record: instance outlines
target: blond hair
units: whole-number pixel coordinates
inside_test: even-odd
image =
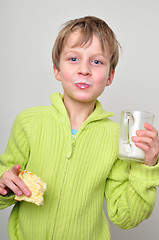
[[[56,39],[52,52],[52,58],[54,66],[59,70],[60,58],[61,53],[66,42],[71,33],[76,31],[80,31],[81,35],[81,37],[79,41],[72,47],[83,46],[88,42],[92,40],[94,33],[98,38],[100,41],[102,49],[102,51],[104,51],[106,47],[106,42],[107,42],[109,46],[110,56],[110,72],[115,70],[117,64],[119,59],[119,48],[120,44],[118,42],[114,33],[110,27],[102,20],[96,17],[92,16],[85,16],[87,17],[80,18],[66,22],[63,26]]]

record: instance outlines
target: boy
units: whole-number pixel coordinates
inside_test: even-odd
[[[97,99],[108,85],[112,83],[116,66],[118,61],[118,43],[113,32],[104,21],[94,17],[85,17],[67,22],[58,35],[53,50],[54,73],[57,80],[61,81],[64,91],[63,95],[56,93],[50,96],[52,105],[47,107],[38,107],[25,110],[18,115],[12,129],[7,148],[1,157],[0,204],[1,209],[15,203],[9,222],[9,239],[68,240],[109,240],[110,236],[108,223],[103,212],[103,202],[105,196],[109,218],[121,228],[130,229],[151,215],[155,202],[156,194],[156,188],[159,184],[159,165],[157,161],[159,150],[159,142],[157,130],[149,124],[145,124],[145,130],[138,131],[137,136],[133,138],[136,145],[145,151],[145,164],[134,163],[130,164],[117,158],[118,154],[118,142],[119,126],[108,118],[113,115],[102,109],[101,105]],[[47,184],[47,188],[44,205],[39,207],[33,204],[25,202],[16,202],[13,194],[30,196],[31,192],[18,177],[20,167],[34,173],[42,178]],[[72,136],[74,130],[76,134]]]

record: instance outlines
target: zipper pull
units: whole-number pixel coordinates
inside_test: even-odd
[[[70,159],[72,154],[72,143],[69,150],[69,151],[67,155],[67,159]]]
[[[73,148],[73,147],[75,144],[75,137],[74,135],[71,139],[71,142],[69,151],[67,155],[67,158],[70,159],[72,154]]]

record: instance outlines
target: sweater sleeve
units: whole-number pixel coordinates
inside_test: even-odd
[[[28,161],[29,157],[29,152],[30,152],[27,138],[27,134],[25,129],[26,125],[24,122],[24,118],[23,113],[19,113],[13,125],[12,129],[7,146],[4,152],[0,157],[0,176],[1,178],[2,174],[16,164],[20,164],[22,169],[24,169]],[[12,194],[7,194],[9,195],[5,196],[0,195],[0,209],[6,208],[14,203],[14,195]]]
[[[132,228],[136,226],[141,222],[146,219],[150,216],[153,210],[155,204],[156,198],[156,192],[157,194],[156,188],[159,184],[159,164],[153,167],[150,167],[140,163],[134,162],[131,163],[124,161],[118,159],[115,163],[111,171],[107,181],[105,189],[105,196],[106,200],[109,219],[121,228],[126,229]]]

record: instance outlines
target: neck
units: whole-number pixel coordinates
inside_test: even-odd
[[[84,122],[94,110],[95,104],[95,102],[90,102],[86,103],[75,101],[77,100],[71,99],[71,100],[64,96],[64,104],[68,113],[70,121],[71,127],[72,129],[79,130],[79,129]]]

